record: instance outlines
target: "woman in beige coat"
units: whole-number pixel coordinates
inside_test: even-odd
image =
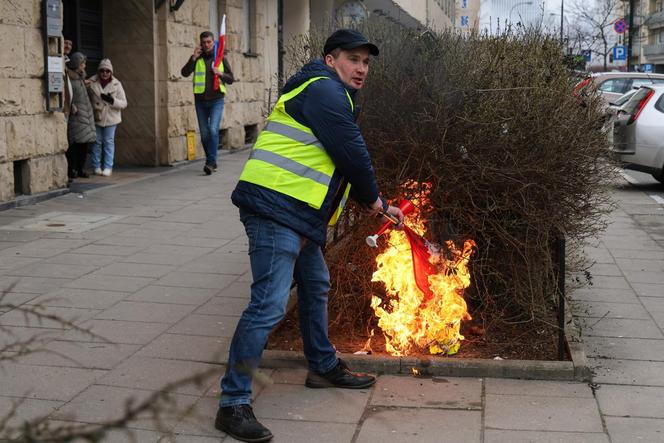
[[[119,80],[114,77],[112,65],[110,59],[102,59],[98,67],[98,73],[90,78],[89,92],[94,111],[96,131],[96,140],[91,151],[91,162],[95,174],[109,177],[112,173],[115,147],[114,137],[117,125],[121,122],[121,110],[127,107],[127,102],[123,88]]]

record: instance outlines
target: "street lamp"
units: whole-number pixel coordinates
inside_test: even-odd
[[[561,14],[560,12],[561,17],[560,36],[560,40],[561,46],[563,43],[563,34],[564,14],[564,0],[561,0]]]
[[[568,38],[569,36],[569,30],[570,26],[567,17],[556,12],[550,12],[548,15],[552,17],[557,15],[561,15],[560,34],[560,43],[562,44],[564,43],[563,32],[563,23],[567,21],[568,31]]]
[[[508,18],[510,22],[512,21],[511,18],[511,16],[515,8],[522,5],[531,5],[534,3],[531,1],[524,1],[526,2],[521,2],[514,4],[510,10],[510,12]]]

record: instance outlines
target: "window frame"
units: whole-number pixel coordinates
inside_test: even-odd
[[[256,32],[257,28],[256,23],[256,0],[243,0],[242,9],[243,9],[242,24],[242,52],[245,57],[258,57]]]

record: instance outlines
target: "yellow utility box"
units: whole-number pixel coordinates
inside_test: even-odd
[[[186,131],[187,151],[187,158],[190,162],[196,158],[196,138],[195,136],[196,132],[192,130]]]

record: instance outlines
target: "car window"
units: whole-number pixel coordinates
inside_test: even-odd
[[[653,80],[652,80],[648,78],[640,78],[636,79],[633,79],[632,87],[638,87],[644,85],[649,85],[653,84]]]
[[[628,114],[634,114],[643,98],[645,98],[652,89],[646,88],[642,88],[637,90],[633,96],[623,105],[621,109],[622,109]]]
[[[600,85],[599,88],[600,91],[614,93],[623,93],[627,92],[630,88],[631,79],[623,78],[616,79],[611,79],[607,80]]]
[[[627,102],[637,91],[636,89],[632,89],[623,95],[613,101],[612,103],[617,106],[621,106]]]
[[[662,94],[657,102],[656,101],[655,107],[657,110],[663,113],[664,113],[664,93],[663,96]]]
[[[664,79],[651,79],[654,84],[664,84]]]

